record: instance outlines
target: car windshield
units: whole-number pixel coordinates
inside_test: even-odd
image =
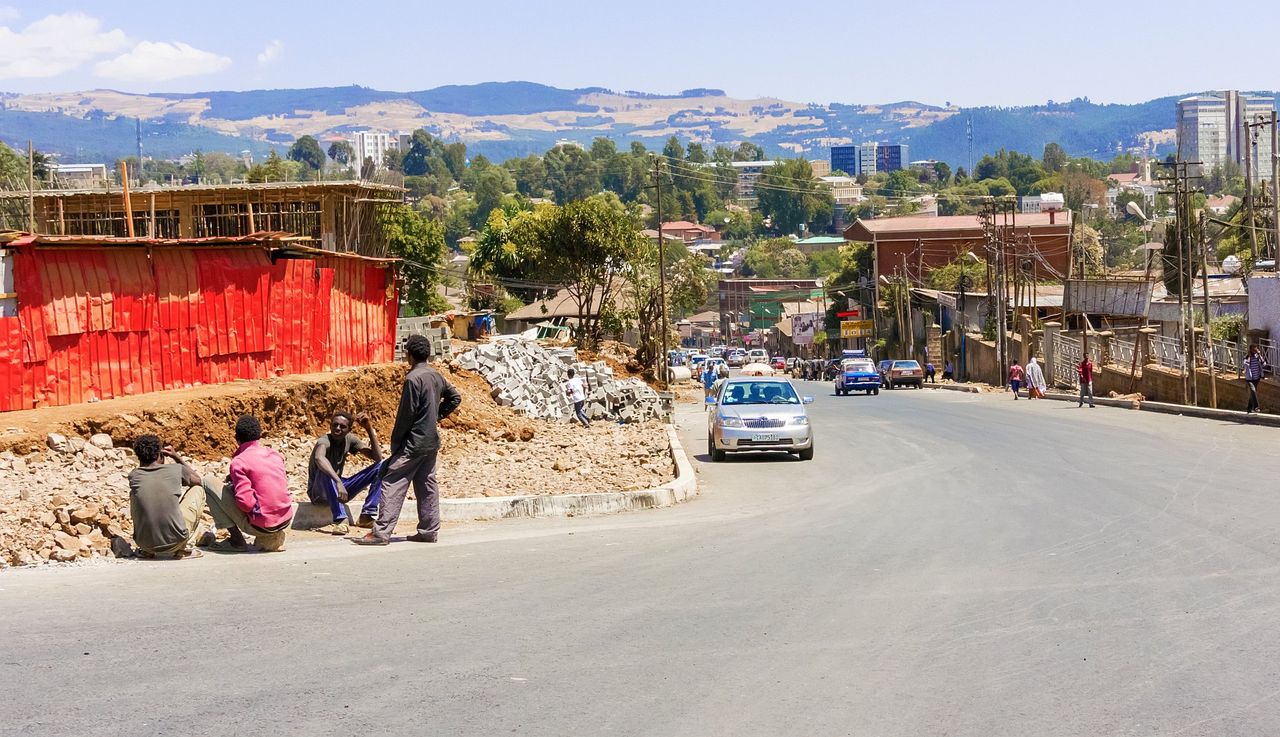
[[[876,367],[869,361],[846,361],[844,364],[844,370],[852,372],[874,372]]]
[[[893,368],[900,369],[914,369],[919,368],[919,364],[915,360],[909,361],[895,361],[893,364]]]
[[[728,405],[781,404],[801,404],[799,399],[790,383],[774,381],[754,381],[750,382],[735,382],[728,385],[725,390],[721,404]]]

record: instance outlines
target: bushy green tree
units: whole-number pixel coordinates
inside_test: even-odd
[[[802,223],[813,233],[818,225],[825,230],[832,220],[833,202],[831,191],[814,179],[811,164],[806,160],[797,158],[784,161],[765,170],[760,178],[756,192],[760,211],[767,217],[772,218],[773,228],[781,233],[796,233]]]
[[[443,258],[446,249],[442,226],[405,204],[379,205],[377,220],[381,234],[392,254],[409,262],[403,265],[399,272],[402,302],[409,312],[419,316],[447,309],[447,304],[437,290],[443,270]]]
[[[318,171],[323,168],[326,158],[324,153],[316,139],[309,135],[304,135],[295,141],[288,151],[289,159],[303,164],[312,171]]]

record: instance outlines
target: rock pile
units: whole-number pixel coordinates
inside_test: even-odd
[[[505,336],[460,355],[456,362],[461,368],[477,372],[493,387],[492,396],[500,405],[509,406],[529,417],[561,421],[573,419],[573,408],[563,389],[570,367],[583,379],[587,392],[586,409],[588,417],[593,420],[614,420],[625,423],[639,422],[664,416],[666,411],[656,392],[639,379],[617,379],[612,369],[603,360],[590,363],[580,362],[572,349],[548,349],[529,339]]]
[[[398,318],[397,325],[395,356],[396,360],[404,360],[404,343],[409,335],[418,334],[426,336],[431,341],[432,360],[448,362],[453,356],[451,330],[447,324],[434,327],[430,324],[434,321],[439,322],[438,318],[424,317],[417,318]]]

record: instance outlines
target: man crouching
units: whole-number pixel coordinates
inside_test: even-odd
[[[355,525],[361,528],[372,528],[382,496],[383,458],[378,439],[367,414],[362,412],[354,416],[354,422],[362,427],[368,439],[367,443],[351,431],[353,418],[348,412],[334,412],[330,420],[330,431],[316,441],[310,461],[307,495],[313,504],[328,504],[332,515],[332,524],[321,527],[316,531],[336,535],[346,535],[349,531],[346,502],[367,487],[369,491]],[[373,461],[367,467],[347,477],[343,476],[346,459],[355,453]]]

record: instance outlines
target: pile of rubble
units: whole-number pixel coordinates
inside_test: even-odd
[[[0,477],[15,483],[17,495],[0,497],[0,517],[9,518],[16,524],[0,525],[0,567],[52,561],[67,562],[83,558],[133,555],[133,548],[129,536],[131,524],[127,495],[120,490],[127,486],[126,473],[137,465],[130,450],[112,448],[112,438],[102,433],[88,439],[50,434],[49,439],[50,455],[19,457],[11,452],[0,453]]]
[[[609,365],[602,360],[591,363],[580,362],[572,349],[548,349],[527,338],[505,336],[460,355],[456,362],[461,368],[477,372],[493,387],[492,396],[500,405],[509,406],[529,417],[558,421],[573,419],[573,408],[563,389],[570,367],[583,381],[587,392],[586,411],[591,420],[614,420],[622,423],[641,422],[666,416],[669,411],[655,391],[639,379],[618,379]]]

